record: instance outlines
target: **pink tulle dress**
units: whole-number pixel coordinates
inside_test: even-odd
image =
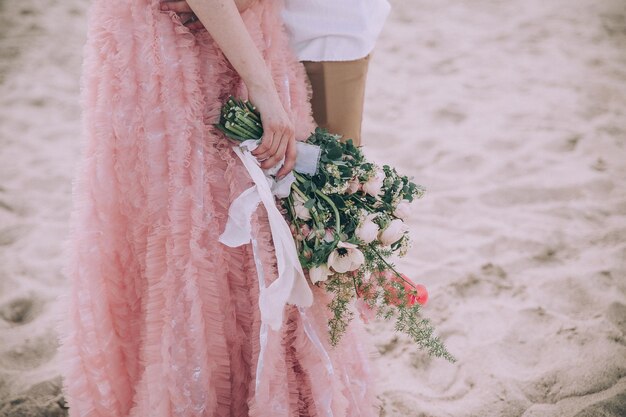
[[[260,205],[253,217],[253,233],[258,243],[260,262],[255,262],[250,244],[231,249],[217,241],[225,226],[230,203],[253,183],[227,140],[211,125],[217,121],[221,105],[228,96],[245,94],[243,83],[205,30],[191,33],[173,12],[159,11],[159,0],[94,0],[89,10],[81,87],[83,115],[83,142],[72,185],[73,201],[69,234],[64,244],[64,270],[70,289],[58,300],[63,309],[58,326],[63,387],[71,417],[287,417],[377,417],[379,401],[374,388],[375,370],[370,362],[376,354],[364,333],[362,322],[355,317],[337,348],[327,342],[328,296],[323,289],[313,286],[314,304],[305,316],[296,306],[286,305],[281,331],[271,331],[260,341],[259,285],[257,267],[268,284],[277,274],[266,210]],[[257,0],[241,17],[270,67],[281,97],[295,124],[299,141],[305,139],[314,127],[309,103],[310,91],[303,68],[290,51],[280,18],[281,0]],[[263,375],[256,375],[261,343],[264,347]]]

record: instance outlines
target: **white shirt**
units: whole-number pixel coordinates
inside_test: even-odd
[[[286,29],[290,37],[290,43],[299,60],[316,61],[342,61],[362,58],[372,51],[390,10],[391,6],[387,0],[284,0],[285,5],[282,14]]]

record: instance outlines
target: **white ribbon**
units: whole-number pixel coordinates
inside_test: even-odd
[[[265,287],[265,280],[259,277],[259,306],[261,313],[261,321],[268,324],[275,331],[279,330],[282,324],[284,305],[288,303],[304,307],[312,305],[313,295],[305,278],[289,226],[277,208],[274,198],[274,194],[284,197],[289,194],[289,189],[295,178],[291,172],[280,181],[276,181],[261,170],[258,160],[249,152],[257,146],[257,140],[249,140],[232,148],[243,163],[255,185],[244,191],[232,203],[229,209],[229,217],[224,231],[218,240],[230,247],[236,247],[250,242],[252,238],[251,229],[251,217],[259,203],[263,203],[267,212],[277,261],[278,276],[269,286]]]
[[[274,196],[285,199],[290,193],[290,189],[295,177],[292,171],[280,180],[276,180],[271,176],[279,170],[282,162],[269,170],[262,170],[258,161],[251,153],[258,145],[257,140],[248,140],[234,147],[234,151],[243,163],[255,185],[242,192],[231,204],[225,229],[218,240],[230,247],[235,247],[251,242],[259,283],[259,306],[261,314],[260,341],[260,349],[256,372],[255,395],[259,394],[268,335],[268,327],[277,332],[282,325],[284,308],[287,303],[297,305],[303,322],[305,333],[317,350],[329,376],[334,374],[332,364],[307,315],[307,307],[312,306],[313,294],[305,278],[298,256],[296,247],[288,225],[276,206]],[[278,277],[266,288],[263,267],[258,252],[257,242],[251,232],[251,218],[259,203],[263,203],[267,212],[277,261]],[[299,173],[316,174],[321,151],[319,146],[297,141],[298,150],[295,168]],[[326,416],[331,417],[332,386],[325,389],[321,399],[322,411]]]

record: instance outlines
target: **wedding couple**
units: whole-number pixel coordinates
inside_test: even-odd
[[[360,144],[364,86],[370,52],[390,9],[386,0],[124,0],[94,0],[89,10],[81,87],[84,139],[72,186],[73,204],[68,237],[64,245],[64,272],[71,286],[61,303],[66,310],[58,327],[64,388],[71,417],[164,417],[181,416],[328,417],[377,416],[379,406],[374,383],[376,373],[368,362],[376,353],[363,338],[362,323],[354,319],[337,347],[331,347],[327,337],[330,294],[313,285],[314,304],[307,309],[287,304],[279,332],[260,324],[258,272],[268,285],[278,275],[267,213],[260,208],[253,215],[251,243],[233,249],[217,241],[227,221],[229,204],[253,183],[227,140],[214,126],[223,103],[230,95],[249,98],[259,109],[265,131],[260,146],[252,152],[264,169],[285,161],[277,176],[284,176],[293,168],[296,154],[295,140],[304,140],[317,124]]]

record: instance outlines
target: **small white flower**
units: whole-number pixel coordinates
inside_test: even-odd
[[[367,244],[373,241],[377,238],[379,230],[379,226],[372,221],[376,214],[370,214],[364,219],[360,225],[356,228],[355,233],[358,238]]]
[[[333,268],[333,270],[339,273],[344,273],[349,271],[353,271],[359,268],[365,261],[363,253],[359,250],[357,245],[341,241],[337,243],[337,248],[330,255],[328,259],[328,266]]]
[[[368,179],[363,185],[362,188],[364,192],[374,197],[376,197],[381,193],[384,179],[386,178],[384,172],[379,169],[377,169],[375,174]]]
[[[402,257],[407,255],[405,254],[407,254],[411,243],[409,239],[405,238],[401,241],[398,256]]]
[[[294,207],[296,214],[297,217],[302,220],[307,221],[311,219],[310,211],[305,207],[301,204],[296,204]]]
[[[393,219],[387,226],[379,235],[379,239],[383,245],[387,246],[392,244],[402,238],[407,229],[405,223],[400,219]]]
[[[393,213],[393,215],[404,220],[405,220],[410,216],[411,212],[411,202],[405,199],[402,199],[397,205]]]
[[[325,281],[327,280],[328,276],[332,275],[332,271],[328,267],[326,264],[323,264],[309,269],[309,276],[312,283],[314,284],[318,282]]]
[[[333,177],[337,178],[337,179],[341,178],[341,175],[338,166],[332,163],[328,163],[325,167],[326,167],[326,171]]]

